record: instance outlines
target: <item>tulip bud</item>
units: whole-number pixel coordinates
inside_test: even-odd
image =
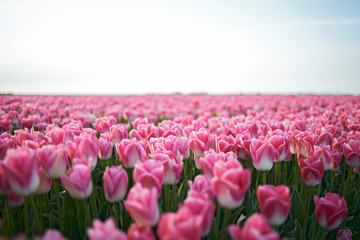
[[[11,187],[12,191],[19,195],[23,196],[27,196],[35,193],[38,187],[40,182],[39,173],[39,156],[37,151],[27,149],[23,148],[13,149],[8,150],[4,161],[2,165],[5,174]]]
[[[78,159],[74,159],[72,167],[68,170],[66,176],[65,174],[61,175],[60,179],[62,184],[64,187],[69,193],[72,198],[77,199],[84,199],[90,196],[90,195],[92,191],[91,174],[91,170],[87,162]]]
[[[212,180],[212,184],[215,191],[216,196],[221,205],[222,206],[229,209],[233,209],[239,207],[242,203],[245,197],[245,195],[250,186],[251,182],[251,173],[250,169],[244,170],[241,164],[236,160],[231,160],[227,162],[217,161],[215,164],[213,171],[214,177]]]
[[[277,187],[270,185],[259,185],[257,191],[257,198],[259,206],[260,212],[267,220],[270,225],[276,226],[280,226],[286,219],[290,211],[291,202],[290,197],[289,188],[283,185],[277,186]]]
[[[117,202],[123,200],[126,194],[128,186],[128,177],[126,171],[124,170],[122,166],[111,166],[110,168],[106,167],[103,177],[104,192],[106,200],[112,203]]]
[[[145,188],[139,183],[136,183],[130,190],[128,194],[127,198],[124,202],[124,206],[131,216],[135,221],[137,223],[142,226],[155,226],[159,219],[159,209],[157,199],[157,190],[154,188],[151,189]]]
[[[93,227],[87,229],[87,234],[90,240],[99,240],[110,239],[127,240],[127,237],[125,233],[120,230],[116,227],[115,222],[113,218],[108,218],[105,222],[101,222],[100,220],[95,219],[93,222]]]
[[[229,226],[228,230],[231,236],[234,240],[243,240],[247,239],[252,240],[278,240],[280,239],[279,234],[270,227],[267,222],[264,216],[256,213],[255,212],[246,222],[242,229],[238,226],[234,224]]]

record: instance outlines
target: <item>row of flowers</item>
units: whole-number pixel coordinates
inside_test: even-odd
[[[0,203],[3,208],[1,234],[12,238],[21,232],[26,236],[43,235],[43,239],[68,238],[113,239],[202,239],[224,239],[230,236],[234,239],[276,239],[283,238],[312,239],[329,237],[349,239],[360,234],[360,229],[356,224],[360,211],[360,136],[358,132],[360,117],[356,97],[342,97],[310,96],[312,106],[306,97],[272,97],[248,96],[249,102],[235,108],[224,103],[216,105],[222,98],[207,96],[146,96],[147,103],[139,97],[117,98],[118,106],[126,103],[135,108],[120,109],[121,116],[112,114],[98,118],[108,110],[101,108],[104,103],[90,107],[82,102],[92,98],[60,97],[61,103],[47,112],[42,106],[49,106],[51,97],[34,98],[14,96],[1,98],[3,106],[0,142],[0,192],[3,196]],[[35,120],[28,131],[21,119],[31,115],[49,119],[40,125]],[[132,111],[139,112],[150,105],[155,110],[156,118],[146,114],[146,118],[133,118]],[[175,106],[178,99],[185,99],[191,106],[170,114],[169,106]],[[92,115],[93,119],[68,119],[71,109]],[[228,96],[224,98],[234,104],[246,96]],[[22,103],[29,99],[39,103],[33,107]],[[70,100],[77,100],[72,108],[67,105]],[[292,107],[285,107],[286,101],[296,105]],[[204,99],[208,100],[211,107],[205,107]],[[114,101],[106,97],[96,99]],[[168,109],[160,111],[164,105]]]

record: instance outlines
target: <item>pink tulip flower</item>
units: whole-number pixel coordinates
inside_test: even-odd
[[[257,198],[259,206],[260,212],[266,219],[270,225],[275,226],[279,226],[285,221],[289,214],[290,210],[291,203],[289,190],[288,186],[280,185],[276,187],[271,185],[260,185],[257,189]]]
[[[38,151],[31,150],[23,148],[13,149],[8,150],[6,156],[2,165],[5,175],[8,180],[12,191],[19,195],[24,196],[28,196],[33,193],[35,193],[38,188],[40,182],[39,171],[39,158]]]
[[[267,222],[265,217],[259,214],[254,213],[246,222],[242,229],[238,226],[234,224],[229,226],[228,230],[233,240],[278,240],[280,239],[279,234],[270,227]]]
[[[140,183],[136,183],[130,190],[128,194],[127,198],[124,202],[125,209],[128,211],[131,216],[135,221],[137,223],[142,226],[154,226],[158,222],[160,213],[159,212],[159,208],[157,200],[157,192],[156,188],[149,189],[143,187]]]
[[[113,218],[108,218],[105,222],[101,222],[101,221],[96,219],[93,221],[93,225],[92,228],[88,228],[87,231],[87,236],[88,236],[90,240],[103,240],[107,239],[116,240],[114,239],[121,240],[127,240],[127,237],[125,233],[117,228],[115,224],[115,222]]]
[[[106,200],[112,203],[117,202],[123,200],[126,194],[128,186],[128,177],[126,171],[124,170],[122,166],[111,166],[110,168],[108,167],[107,166],[103,175],[103,180],[104,192]]]
[[[91,174],[91,170],[87,162],[83,161],[79,159],[74,159],[72,167],[68,170],[66,174],[61,175],[60,179],[62,184],[64,187],[69,193],[72,198],[77,199],[84,199],[90,196],[90,195],[92,191]]]
[[[318,196],[314,195],[315,210],[315,214],[319,225],[323,227],[331,230],[337,228],[347,215],[348,211],[347,204],[344,198],[340,197],[338,194],[329,192],[325,194],[325,198],[321,197],[320,199]]]
[[[233,209],[239,207],[242,203],[245,197],[245,195],[250,186],[251,182],[251,173],[250,169],[244,170],[241,164],[236,160],[231,160],[227,162],[217,161],[215,164],[213,171],[214,178],[212,180],[212,184],[217,198],[221,205],[222,206],[229,209]]]

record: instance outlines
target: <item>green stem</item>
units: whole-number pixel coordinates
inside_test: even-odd
[[[46,210],[48,214],[50,214],[50,210],[49,197],[47,192],[45,195],[44,193],[44,196],[46,204]]]
[[[60,232],[63,232],[63,228],[62,215],[61,203],[60,192],[60,180],[55,180],[54,183],[55,187],[55,191],[57,208],[58,224],[59,226]]]
[[[92,184],[93,188],[93,190],[91,194],[91,198],[90,196],[92,211],[93,219],[96,219],[98,217],[97,210],[96,195],[96,191],[94,183],[93,185],[93,180],[91,179]]]
[[[298,187],[298,183],[300,168],[299,170],[298,158],[296,154],[295,156],[295,165],[294,172],[295,170],[294,175],[294,185],[296,189]]]
[[[346,182],[345,188],[343,190],[342,196],[345,197],[345,195],[348,189],[351,177],[352,177],[353,169],[351,166],[348,172],[348,176]]]
[[[37,196],[36,198],[37,202],[37,204],[39,211],[39,216],[40,216],[39,218],[41,227],[43,227],[44,226],[43,221],[43,212],[42,201],[41,196]],[[42,229],[41,230],[42,232]]]
[[[29,222],[28,209],[28,205],[29,205],[28,201],[25,201],[24,208],[24,231],[26,236],[29,231]]]
[[[323,240],[327,239],[326,238],[327,233],[327,229],[325,228],[324,227],[322,239]]]
[[[330,171],[330,187],[329,191],[332,192],[333,192],[334,178],[335,172],[334,171]]]
[[[169,212],[170,211],[169,207],[170,201],[170,185],[164,185],[165,194],[164,198],[165,204],[165,212]]]
[[[224,240],[226,237],[228,223],[231,211],[230,209],[225,209],[223,224],[220,237],[220,240]]]
[[[284,162],[283,165],[283,173],[282,174],[283,184],[286,185],[287,173],[287,166],[288,162]]]
[[[255,189],[257,189],[259,184],[260,173],[261,172],[257,171],[256,180]]]
[[[123,213],[124,210],[122,206],[121,202],[117,203],[119,204],[119,209],[121,213],[120,216],[120,223],[121,229],[125,230],[124,226]]]
[[[12,231],[14,228],[12,217],[11,213],[10,212],[10,208],[8,200],[8,197],[6,196],[4,197],[5,205],[5,210],[7,223],[8,223],[10,237],[12,235]]]
[[[274,171],[275,169],[274,178],[274,184],[272,185],[276,186],[277,185],[278,177],[278,162],[274,162]]]
[[[114,203],[113,204],[113,210],[115,218],[116,227],[118,228],[120,227],[119,224],[119,214],[118,203],[116,202]],[[121,226],[122,228],[122,225]]]
[[[29,198],[29,201],[34,215],[35,221],[35,226],[37,235],[40,235],[41,233],[41,228],[42,226],[40,222],[39,217],[38,211],[36,207],[35,201],[34,200],[34,196],[31,195]]]
[[[265,185],[266,185],[266,171],[263,171],[262,174],[262,184]]]
[[[309,196],[306,203],[306,210],[305,215],[304,226],[303,230],[304,228],[304,236],[306,235],[306,231],[308,219],[309,210],[310,206],[313,196],[314,189],[313,187],[309,187],[310,189],[309,188],[310,192],[309,190]],[[308,188],[307,186],[306,188]]]
[[[316,217],[314,212],[313,217],[311,222],[311,226],[310,231],[311,232],[310,239],[314,239],[314,235],[316,223],[317,222]]]

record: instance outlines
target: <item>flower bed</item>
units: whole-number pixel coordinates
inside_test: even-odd
[[[1,96],[0,129],[0,195],[1,223],[0,234],[5,238],[24,239],[28,237],[40,239],[301,239],[360,239],[360,96],[273,96],[147,95],[143,96]]]

